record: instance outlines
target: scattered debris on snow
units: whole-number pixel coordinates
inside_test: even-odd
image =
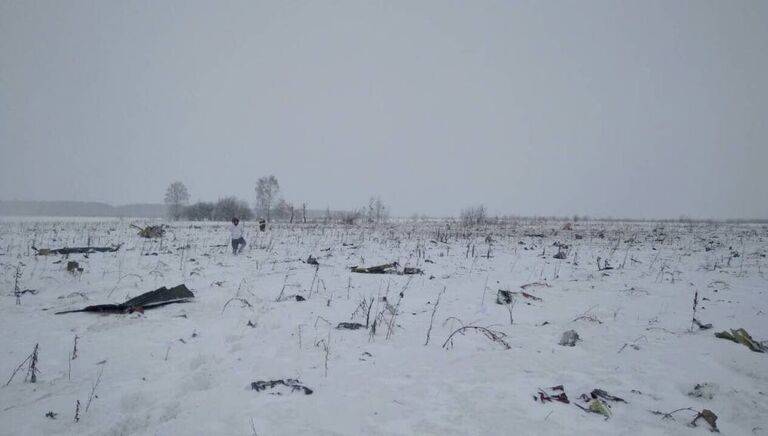
[[[690,424],[691,426],[696,427],[698,419],[703,419],[709,426],[710,431],[715,432],[719,432],[716,422],[718,418],[717,415],[710,410],[706,409],[701,410],[697,415]]]
[[[302,392],[306,395],[312,395],[313,390],[303,385],[296,379],[278,379],[280,380],[256,381],[251,383],[251,389],[258,392],[263,391],[277,389],[276,391],[268,393],[275,395],[282,395],[284,391],[277,388],[283,386],[288,388],[288,393],[298,392]]]
[[[738,329],[731,329],[730,332],[724,331],[715,334],[716,337],[723,339],[727,339],[744,345],[753,351],[762,353],[766,352],[766,348],[763,344],[756,341],[751,337],[745,329],[740,328]]]
[[[577,332],[573,330],[568,330],[562,334],[562,336],[559,342],[559,345],[572,347],[576,345],[577,342],[581,340]]]
[[[541,403],[557,401],[567,404],[570,404],[570,401],[566,393],[563,385],[559,385],[544,389],[539,388],[538,393],[538,397],[534,396],[534,401],[540,401]]]
[[[34,246],[30,247],[35,251],[35,255],[43,256],[59,254],[67,255],[70,254],[89,254],[99,252],[117,252],[123,244],[118,244],[110,247],[68,247],[56,249],[44,249],[46,248],[39,249]]]
[[[164,224],[156,225],[153,226],[151,225],[143,228],[133,224],[130,226],[139,229],[138,235],[143,238],[153,239],[158,238],[162,238],[165,234],[168,226]]]
[[[362,324],[358,323],[350,322],[342,322],[337,325],[336,329],[357,330],[362,328],[366,328],[366,326]]]
[[[80,312],[115,313],[125,313],[142,312],[147,309],[151,309],[165,305],[176,303],[182,303],[188,301],[195,296],[185,285],[181,284],[173,288],[162,287],[156,290],[145,293],[119,304],[105,304],[88,306],[82,309],[57,312],[54,314],[62,314]]]
[[[696,384],[694,387],[687,395],[694,398],[700,398],[710,400],[714,398],[715,394],[718,390],[718,386],[714,384],[710,383],[703,383],[701,384]]]
[[[386,274],[409,275],[424,274],[423,270],[413,267],[404,267],[401,271],[399,268],[400,265],[396,262],[369,267],[364,267],[356,266],[350,267],[351,272],[357,273],[374,274]]]

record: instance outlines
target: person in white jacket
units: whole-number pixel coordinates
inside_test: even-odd
[[[238,255],[246,244],[244,237],[243,225],[242,227],[238,218],[234,217],[232,220],[232,224],[229,226],[229,230],[231,237],[231,242],[234,255]]]

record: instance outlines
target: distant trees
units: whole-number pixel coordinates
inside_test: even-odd
[[[276,203],[273,209],[273,214],[275,219],[282,220],[290,220],[290,222],[293,222],[295,211],[293,204],[288,202],[284,199],[280,198]]]
[[[274,174],[258,178],[255,190],[257,200],[255,209],[251,209],[247,202],[233,196],[219,198],[216,202],[199,201],[187,206],[190,195],[182,182],[174,182],[168,188],[165,199],[170,217],[175,220],[183,218],[193,221],[228,221],[235,216],[243,220],[250,220],[256,217],[263,218],[270,222],[276,220],[292,223],[297,222],[306,223],[310,220],[322,220],[327,223],[337,222],[349,225],[366,224],[378,224],[386,221],[389,217],[389,209],[379,196],[371,196],[366,204],[362,208],[346,211],[332,211],[327,207],[323,219],[321,210],[310,210],[307,202],[293,203],[280,196],[280,185]]]
[[[212,202],[198,202],[184,208],[184,217],[189,220],[194,221],[202,221],[213,220],[214,216],[215,204]]]
[[[280,189],[278,181],[274,175],[270,175],[259,178],[255,189],[257,198],[257,212],[261,215],[266,215],[266,220],[270,222],[272,205],[275,198]]]
[[[347,225],[355,225],[360,218],[363,214],[359,211],[341,211],[336,213],[336,219],[337,221]]]
[[[170,219],[177,220],[183,216],[184,208],[190,197],[186,186],[181,181],[175,181],[169,185],[166,191],[164,201],[167,206]]]
[[[388,210],[387,206],[383,203],[380,196],[375,197],[371,196],[369,200],[368,204],[366,208],[364,208],[363,213],[368,223],[380,223],[387,220],[388,216]]]
[[[228,221],[235,217],[239,218],[240,220],[245,221],[252,219],[254,215],[253,212],[246,202],[233,196],[221,198],[216,202],[197,202],[184,208],[183,211],[183,216],[190,221]]]
[[[233,196],[219,199],[214,206],[212,216],[215,221],[228,221],[235,217],[236,217],[243,221],[247,221],[253,218],[253,212],[248,205],[248,203]]]
[[[469,207],[462,210],[460,214],[460,221],[466,225],[473,225],[482,224],[487,221],[487,214],[486,209],[484,205],[481,205],[473,207]]]

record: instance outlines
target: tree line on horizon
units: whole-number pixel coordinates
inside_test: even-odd
[[[223,197],[214,202],[200,201],[189,204],[190,194],[185,184],[179,180],[171,183],[166,190],[164,200],[170,220],[210,221],[229,221],[234,217],[247,221],[257,218],[272,222],[273,220],[304,223],[313,218],[328,221],[336,221],[348,224],[355,224],[360,222],[379,223],[386,221],[389,217],[389,210],[379,197],[371,197],[365,206],[353,211],[339,211],[331,212],[330,208],[326,208],[325,213],[319,216],[318,212],[309,210],[307,201],[297,205],[278,196],[281,187],[275,175],[260,177],[255,186],[256,203],[254,208],[249,207],[248,202],[234,196]]]
[[[298,207],[278,195],[280,188],[279,182],[274,175],[259,178],[255,187],[256,205],[252,209],[247,202],[234,196],[223,197],[214,202],[200,201],[189,204],[190,195],[186,185],[179,181],[171,182],[166,191],[164,200],[170,220],[209,221],[230,221],[234,216],[244,221],[259,219],[285,221],[290,223],[314,221],[335,222],[346,224],[372,223],[381,223],[389,220],[389,209],[382,201],[380,197],[370,197],[368,203],[362,207],[351,211],[309,210],[307,202],[302,202]],[[485,206],[481,204],[462,209],[456,218],[449,218],[461,224],[470,226],[499,224],[525,219],[568,221],[572,222],[587,221],[668,222],[691,223],[695,222],[768,223],[768,219],[728,219],[724,220],[696,219],[682,214],[679,218],[657,219],[647,219],[579,216],[575,215],[567,217],[557,216],[518,216],[514,215],[490,216]],[[412,222],[429,218],[423,215],[415,214],[411,216]]]

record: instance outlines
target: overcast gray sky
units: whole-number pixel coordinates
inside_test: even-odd
[[[193,200],[237,195],[253,203],[255,181],[261,175],[276,174],[286,199],[318,208],[360,207],[370,195],[380,195],[396,214],[455,214],[465,206],[484,203],[492,213],[642,217],[768,217],[768,1],[373,1],[0,1],[0,199],[105,201],[110,203],[161,202],[166,185],[177,179],[188,185]]]

